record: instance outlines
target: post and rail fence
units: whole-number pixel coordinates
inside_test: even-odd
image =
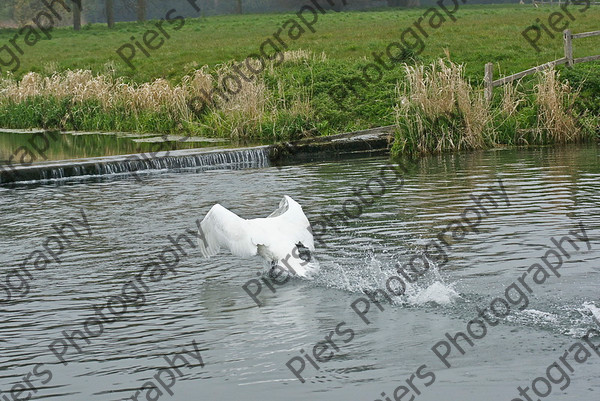
[[[565,57],[540,65],[518,73],[495,80],[493,79],[494,72],[493,63],[487,63],[485,66],[484,85],[485,89],[485,96],[488,101],[492,101],[494,88],[514,81],[535,73],[560,65],[565,64],[570,68],[579,63],[600,60],[600,55],[590,56],[578,58],[573,58],[573,47],[572,43],[573,39],[585,38],[587,37],[600,36],[600,31],[596,31],[574,34],[568,29],[563,31],[564,47],[564,53]]]

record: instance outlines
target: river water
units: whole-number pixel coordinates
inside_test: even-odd
[[[78,235],[67,230],[60,255],[56,242],[47,244],[61,263],[51,258],[43,271],[29,267],[28,294],[12,280],[12,300],[0,303],[0,398],[4,400],[18,399],[99,400],[130,399],[166,365],[165,356],[170,358],[197,345],[204,367],[187,355],[187,365],[169,391],[141,391],[138,399],[211,400],[395,400],[449,400],[512,400],[520,397],[517,386],[530,387],[537,376],[536,389],[545,393],[550,385],[551,400],[600,400],[600,356],[589,349],[586,360],[575,362],[571,353],[566,358],[573,370],[550,370],[551,383],[545,370],[571,347],[595,324],[593,316],[600,306],[600,162],[596,145],[520,150],[502,150],[428,157],[415,162],[403,161],[407,171],[399,182],[382,157],[241,170],[193,171],[147,175],[142,182],[131,178],[93,182],[67,181],[0,189],[0,284],[13,268],[34,263],[27,257],[56,233],[53,225],[79,220]],[[207,261],[186,242],[178,263],[157,282],[145,278],[143,296],[93,338],[74,340],[81,352],[71,345],[58,361],[65,333],[83,329],[85,320],[95,314],[93,307],[107,304],[142,268],[157,259],[173,238],[192,230],[212,205],[218,202],[245,218],[264,217],[274,210],[285,193],[299,202],[315,226],[329,218],[337,227],[319,231],[317,255],[322,272],[311,280],[292,280],[269,291],[264,279],[258,305],[242,287],[259,276],[260,260],[234,258],[225,252]],[[520,297],[513,286],[510,314],[486,326],[487,333],[471,345],[459,338],[464,355],[445,338],[466,331],[470,321],[515,282],[526,297]],[[382,296],[388,278],[431,243],[437,243],[448,258],[431,256],[429,268],[399,296]],[[532,289],[528,293],[518,281],[535,262],[545,266],[541,259],[566,235],[580,250],[563,241],[563,265],[540,284],[532,282],[533,271],[522,280]],[[465,232],[455,228],[462,214],[486,193],[492,197],[478,224]],[[314,367],[301,351],[314,360],[313,348],[328,336],[333,342]],[[339,213],[358,199],[356,188],[367,203],[340,222]],[[443,354],[442,340],[449,344],[448,368],[432,348]],[[373,184],[381,173],[387,180],[384,187]],[[285,364],[295,367],[305,382],[301,382]],[[586,234],[589,244],[568,232]],[[369,302],[370,310],[361,316],[351,305],[361,312]],[[25,389],[27,376],[35,391]],[[470,326],[478,337],[483,328]],[[373,195],[364,195],[369,181]]]

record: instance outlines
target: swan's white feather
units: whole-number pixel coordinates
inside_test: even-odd
[[[210,210],[201,223],[201,230],[199,244],[200,250],[204,257],[210,257],[218,254],[221,248],[225,248],[230,250],[232,254],[242,257],[249,257],[257,254],[257,247],[252,240],[248,225],[248,221],[241,218],[219,204],[215,204]]]
[[[200,233],[199,247],[203,257],[210,257],[216,255],[222,248],[229,249],[232,254],[241,257],[249,257],[258,255],[269,261],[276,261],[280,266],[293,269],[297,275],[305,276],[318,269],[318,263],[313,260],[306,262],[299,257],[296,244],[301,243],[312,252],[315,248],[309,222],[300,205],[288,196],[284,196],[277,209],[266,218],[248,219],[243,219],[219,204],[214,205],[210,210],[201,223],[202,234]]]

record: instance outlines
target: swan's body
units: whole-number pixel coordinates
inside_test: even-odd
[[[314,241],[309,222],[300,205],[289,196],[285,196],[280,203],[279,208],[266,218],[248,219],[243,219],[219,204],[213,206],[200,224],[201,229],[199,247],[203,256],[208,258],[217,254],[221,248],[229,249],[232,254],[241,257],[261,256],[272,268],[279,266],[293,275],[307,277],[318,271],[319,265],[312,255],[314,251]]]

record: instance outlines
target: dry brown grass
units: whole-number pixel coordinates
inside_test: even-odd
[[[538,129],[546,133],[551,140],[556,143],[565,143],[575,141],[580,138],[582,133],[576,118],[571,110],[578,92],[573,92],[569,84],[559,80],[559,74],[556,70],[552,69],[543,72],[539,76],[539,81],[535,88],[536,102],[538,109]]]
[[[323,53],[317,54],[309,50],[300,49],[296,50],[292,50],[283,52],[282,59],[282,64],[296,64],[305,63],[305,65],[310,66],[314,62],[323,62],[327,60],[327,57],[324,51]],[[276,75],[278,67],[274,60],[267,62],[265,69],[268,73],[272,75]]]
[[[213,103],[208,106],[208,116],[202,124],[202,129],[217,132],[230,132],[232,137],[240,138],[247,137],[250,132],[264,132],[265,125],[273,128],[272,137],[278,137],[278,131],[282,131],[285,127],[281,126],[286,122],[280,118],[284,114],[287,120],[292,120],[298,117],[305,120],[313,117],[313,111],[310,102],[310,92],[290,99],[285,96],[285,83],[278,79],[277,96],[267,88],[263,78],[259,76],[249,82],[245,82],[237,94],[227,94],[227,98],[215,97]],[[226,76],[233,72],[230,65],[222,65],[218,70],[217,76]]]
[[[140,84],[125,83],[121,78],[113,78],[110,72],[111,66],[107,65],[107,75],[93,75],[91,71],[78,70],[52,74],[46,77],[36,73],[27,73],[20,82],[10,77],[0,79],[0,104],[7,102],[20,103],[35,98],[53,98],[61,100],[68,99],[73,104],[82,103],[91,101],[98,102],[105,112],[122,106],[135,117],[148,112],[166,114],[172,119],[198,126],[210,132],[229,133],[234,137],[242,137],[260,132],[265,123],[274,123],[281,112],[285,113],[292,118],[296,116],[303,116],[307,118],[312,115],[309,95],[287,100],[283,89],[284,83],[280,80],[278,84],[279,99],[267,87],[261,75],[249,82],[243,81],[239,92],[234,94],[227,93],[225,97],[214,95],[211,101],[205,101],[205,93],[210,93],[217,82],[205,66],[183,77],[180,84],[173,85],[164,79],[158,79],[152,82]],[[222,65],[217,68],[215,76],[222,77],[235,72],[230,65]],[[307,57],[313,57],[312,53],[296,51],[288,54],[290,58],[297,61]],[[201,112],[208,116],[201,122],[197,121]]]
[[[521,83],[504,85],[501,100],[497,103],[487,103],[482,90],[474,87],[464,78],[464,67],[448,61],[440,60],[428,66],[406,66],[406,83],[397,86],[396,120],[399,131],[397,136],[396,153],[406,149],[413,149],[420,153],[439,152],[448,150],[479,149],[500,143],[511,144],[529,144],[566,143],[580,140],[584,135],[584,122],[572,111],[578,91],[573,91],[568,83],[560,81],[558,71],[548,70],[537,75],[537,83],[532,91],[523,91]],[[529,118],[533,112],[534,119]]]
[[[492,116],[482,92],[474,89],[464,75],[464,67],[449,61],[439,60],[431,65],[405,66],[406,83],[397,86],[398,103],[395,109],[397,125],[406,132],[405,138],[407,146],[410,141],[419,153],[436,152],[451,149],[478,149],[483,147],[485,143],[492,140],[493,128],[491,128]]]
[[[283,58],[284,62],[295,63],[305,61],[326,61],[328,56],[323,52],[319,54],[315,54],[313,51],[301,49],[296,50],[292,50],[283,52]]]
[[[239,91],[234,94],[227,94],[226,98],[218,97],[215,96],[214,101],[209,107],[209,115],[211,116],[204,125],[205,128],[220,131],[228,130],[233,137],[244,137],[250,132],[256,130],[261,130],[264,119],[272,104],[267,88],[262,79],[259,77],[249,82],[244,82]],[[229,65],[222,65],[217,72],[217,76],[225,76],[234,72]]]
[[[501,113],[504,117],[510,117],[515,115],[518,109],[519,105],[525,101],[521,92],[519,92],[518,88],[520,84],[520,81],[515,84],[506,84],[502,86]]]

